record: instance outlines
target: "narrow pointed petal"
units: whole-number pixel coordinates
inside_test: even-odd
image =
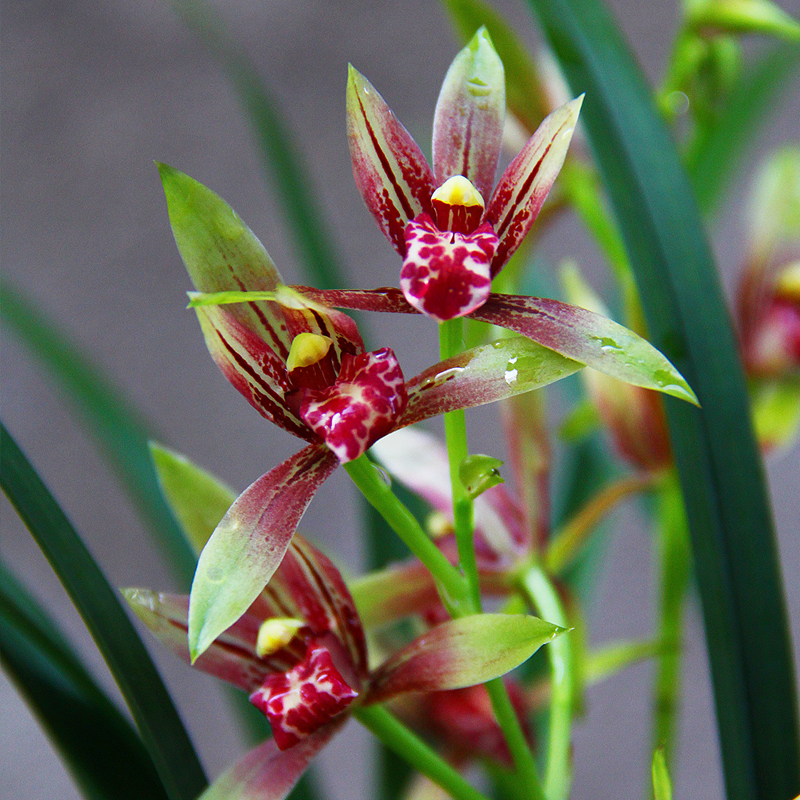
[[[440,322],[467,315],[486,301],[491,291],[490,268],[498,241],[490,225],[486,224],[469,234],[440,231],[428,215],[424,214],[407,225],[405,235],[407,249],[400,275],[400,286],[408,302],[416,309]]]
[[[467,46],[456,56],[447,73],[437,103],[433,128],[433,160],[436,183],[440,185],[453,175],[462,175],[471,181],[486,200],[491,196],[501,146],[505,112],[505,78],[503,66],[485,28],[481,27]]]
[[[211,474],[194,464],[186,456],[150,441],[150,452],[161,489],[186,538],[198,555],[201,551],[211,534],[237,496],[233,490]]]
[[[628,383],[663,392],[697,405],[696,396],[678,371],[656,348],[630,330],[607,318],[581,308],[554,300],[522,296],[494,294],[486,304],[473,314],[473,318],[515,331],[561,354]]]
[[[491,344],[473,348],[428,369],[408,382],[408,405],[398,425],[405,426],[452,410],[470,408],[536,389],[572,374],[582,368],[583,364],[565,357],[524,337],[517,337],[497,341]]]
[[[485,219],[491,223],[499,239],[499,245],[492,264],[492,276],[502,268],[521,243],[533,224],[564,162],[581,107],[583,95],[549,114],[523,149],[504,172],[487,207]]]
[[[345,719],[336,719],[287,751],[280,751],[272,739],[253,749],[224,773],[200,796],[197,800],[285,800],[314,757],[343,727]]]
[[[303,439],[312,440],[316,437],[306,425],[287,404],[286,395],[291,389],[289,382],[284,358],[280,356],[230,312],[227,306],[203,306],[195,308],[210,355],[229,381],[263,416],[283,429]]]
[[[176,243],[191,279],[199,291],[208,293],[234,290],[273,291],[283,280],[265,248],[249,228],[223,199],[192,178],[165,164],[158,164],[168,206],[169,217]],[[240,322],[269,342],[275,334],[280,334],[282,315],[279,308],[267,301],[237,305],[233,312]]]
[[[305,739],[342,713],[358,695],[357,691],[348,684],[335,665],[330,652],[324,645],[317,643],[309,646],[306,657],[287,672],[268,676],[261,687],[250,695],[250,702],[262,711],[269,720],[276,744],[282,750],[289,749]]]
[[[300,519],[318,488],[339,463],[334,455],[322,445],[310,445],[260,478],[243,492],[225,515],[200,556],[192,588],[189,616],[189,645],[193,660],[207,649],[213,640],[240,617],[254,601],[280,564]]]
[[[247,692],[252,692],[260,686],[273,669],[289,669],[297,658],[302,658],[302,649],[296,658],[284,664],[278,659],[268,661],[257,658],[255,654],[255,637],[261,619],[246,613],[219,637],[196,661],[194,666]],[[123,590],[123,594],[132,609],[158,640],[180,658],[188,663],[190,659],[187,641],[189,597],[184,595],[173,595],[135,588]]]
[[[305,286],[294,286],[293,288],[303,295],[334,307],[374,312],[415,314],[419,312],[407,302],[401,290],[395,287],[384,287],[373,290],[322,290]]]
[[[367,663],[366,644],[363,629],[357,613],[355,603],[339,571],[324,554],[296,533],[277,571],[252,608],[262,619],[275,616],[292,617],[305,620],[313,633],[318,636],[333,633],[346,650],[350,660],[360,675],[366,674]]]
[[[379,438],[392,430],[406,406],[407,398],[402,371],[394,352],[387,347],[377,351],[346,357],[336,382],[323,390],[310,390],[305,393],[300,409],[300,416],[337,456],[342,463],[358,458]]]
[[[462,688],[485,682],[501,676],[522,663],[541,647],[565,630],[538,618],[524,615],[480,614],[449,621],[436,626],[393,656],[373,674],[367,697],[367,703],[382,702],[405,692],[427,692]]]
[[[415,141],[398,120],[380,95],[364,76],[350,65],[347,88],[347,129],[355,182],[366,204],[383,232],[401,255],[405,255],[404,229],[408,222],[423,212],[432,213],[430,198],[436,187],[431,169]]]

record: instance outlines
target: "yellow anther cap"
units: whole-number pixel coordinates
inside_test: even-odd
[[[287,362],[287,368],[290,372],[296,368],[312,366],[324,358],[333,342],[331,338],[322,335],[306,332],[297,335],[293,340]]]
[[[256,652],[259,657],[270,655],[285,647],[294,637],[298,631],[305,623],[301,620],[290,618],[273,618],[265,621],[259,628],[256,644]]]
[[[441,202],[453,206],[465,206],[470,207],[477,206],[484,209],[484,200],[472,183],[462,175],[455,175],[446,180],[432,195],[432,200]]]

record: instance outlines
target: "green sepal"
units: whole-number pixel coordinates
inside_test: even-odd
[[[201,552],[208,539],[238,494],[209,473],[195,465],[187,457],[154,442],[150,442],[150,450],[161,488],[187,540],[197,554]]]

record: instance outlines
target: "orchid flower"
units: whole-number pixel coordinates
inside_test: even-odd
[[[491,293],[491,279],[502,269],[528,233],[564,161],[583,98],[578,98],[549,114],[492,190],[500,149],[505,109],[504,69],[484,27],[454,59],[441,89],[434,119],[432,168],[413,139],[369,81],[351,66],[347,86],[347,120],[353,171],[357,187],[384,234],[403,259],[399,289],[386,288],[370,291],[323,291],[297,286],[308,297],[335,307],[382,312],[425,314],[441,322],[464,316],[514,331],[563,355],[633,385],[654,389],[696,403],[696,398],[680,374],[661,353],[630,330],[598,314],[551,299]]]
[[[317,489],[339,463],[357,459],[378,439],[392,430],[454,409],[471,407],[537,388],[579,370],[583,366],[521,337],[470,350],[436,365],[405,383],[397,358],[388,348],[366,353],[354,321],[302,291],[286,286],[263,246],[223,199],[187,176],[162,164],[160,168],[176,243],[199,293],[192,298],[210,353],[226,377],[265,418],[309,443],[305,448],[255,481],[232,505],[201,554],[193,584],[189,616],[189,641],[193,658],[199,655],[253,603],[280,563],[298,524]],[[260,300],[241,303],[241,292]],[[228,306],[219,303],[225,299],[238,301]]]
[[[271,581],[246,612],[195,661],[195,666],[250,693],[250,701],[267,716],[274,737],[248,754],[208,789],[202,800],[253,794],[264,800],[278,800],[286,796],[316,753],[334,736],[352,712],[365,705],[381,703],[407,693],[438,692],[478,685],[516,667],[563,630],[532,616],[496,614],[469,616],[438,625],[397,652],[376,669],[369,670],[364,630],[352,598],[337,568],[318,550],[298,535],[293,539]],[[132,608],[159,640],[185,660],[191,660],[187,646],[188,598],[129,588],[123,592]]]
[[[428,164],[416,143],[365,77],[351,67],[347,90],[348,131],[355,181],[367,205],[387,238],[404,259],[400,277],[402,291],[409,305],[440,322],[472,313],[489,299],[492,278],[502,269],[529,231],[563,163],[578,117],[582,96],[550,114],[492,189],[501,147],[505,112],[505,81],[503,65],[483,27],[450,65],[437,102],[433,128],[433,169]]]

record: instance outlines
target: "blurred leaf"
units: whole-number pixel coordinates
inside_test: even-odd
[[[608,188],[638,280],[651,337],[684,374],[700,398],[700,409],[665,398],[676,462],[685,495],[713,677],[719,732],[729,797],[751,800],[793,796],[800,788],[800,769],[796,693],[780,572],[760,458],[750,426],[748,400],[737,349],[702,226],[671,138],[656,113],[647,85],[606,9],[596,0],[531,0],[574,92],[587,91],[582,117]]]
[[[62,757],[84,796],[93,800],[166,800],[167,796],[151,760],[138,735],[127,720],[98,686],[47,614],[1,562],[0,565],[0,661]]]
[[[174,11],[210,51],[223,69],[236,92],[256,136],[264,170],[277,191],[281,207],[293,236],[310,282],[320,288],[335,288],[347,285],[332,236],[326,228],[325,217],[316,201],[308,171],[295,144],[295,137],[286,125],[256,68],[237,44],[230,39],[223,22],[210,3],[200,0],[170,0]]]
[[[148,450],[148,439],[153,436],[152,427],[125,398],[69,340],[32,303],[3,280],[1,288],[0,319],[42,363],[85,426],[96,439],[122,485],[126,489],[147,526],[166,553],[168,562],[188,587],[193,572],[195,559],[166,504],[159,488]]]
[[[697,29],[711,28],[714,32],[764,34],[777,36],[792,40],[800,39],[800,24],[778,6],[768,0],[709,0],[692,4],[688,18],[689,24]]]
[[[134,628],[122,608],[116,593],[109,585],[67,518],[3,425],[0,429],[0,479],[4,491],[50,563],[85,622],[120,688],[169,797],[173,800],[193,800],[207,784],[202,768],[170,697]]]
[[[796,74],[800,59],[800,43],[784,43],[773,48],[754,66],[750,67],[731,89],[723,108],[713,125],[702,130],[687,152],[687,167],[701,208],[706,214],[715,211],[723,199],[726,190],[744,161],[745,150],[752,142],[756,134],[767,122],[770,108],[780,97],[789,82]]]

